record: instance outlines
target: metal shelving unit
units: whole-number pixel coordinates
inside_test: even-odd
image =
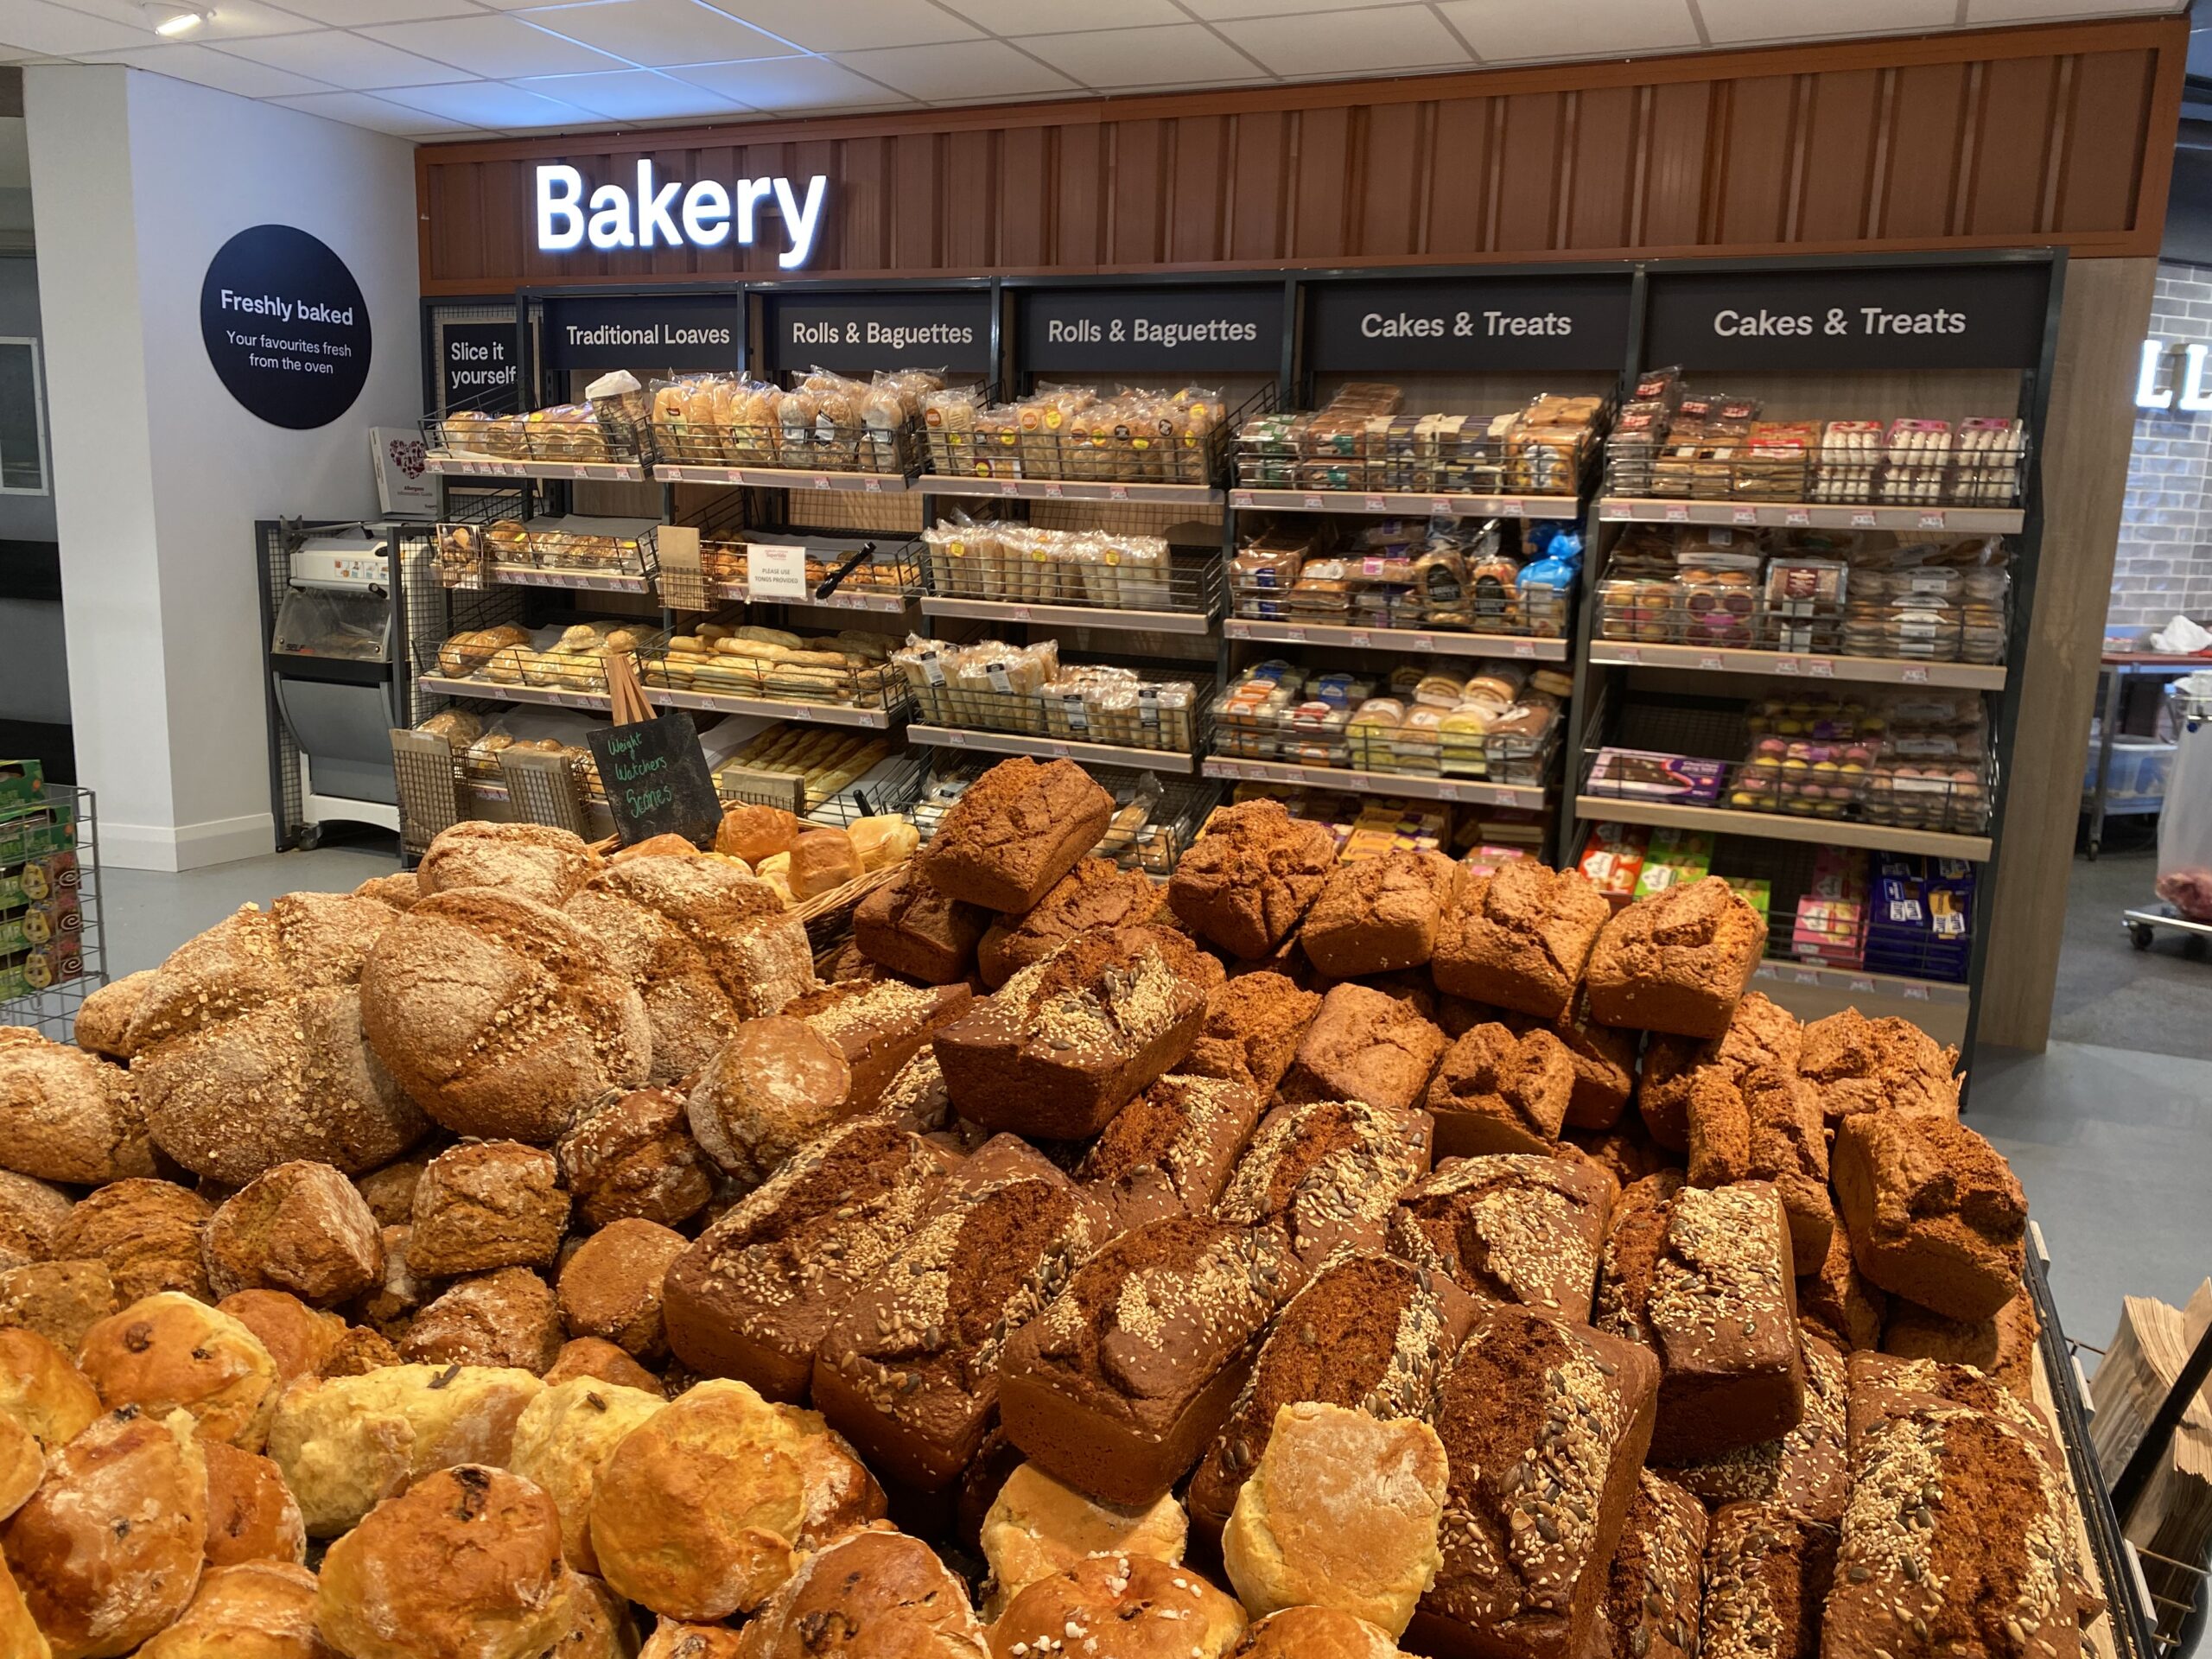
[[[1565,639],[1439,630],[1427,631],[1316,624],[1292,624],[1230,616],[1224,620],[1224,632],[1229,639],[1260,642],[1306,645],[1474,658],[1500,658],[1541,662],[1565,662],[1571,657],[1571,642]]]
[[[1279,488],[1232,486],[1228,493],[1230,505],[1244,509],[1268,509],[1377,516],[1405,515],[1438,517],[1516,518],[1534,520],[1577,521],[1585,516],[1583,499],[1579,496],[1450,494],[1314,491]]]
[[[1541,810],[1548,804],[1554,792],[1545,786],[1490,783],[1478,779],[1405,772],[1361,771],[1211,754],[1204,760],[1204,775],[1229,781],[1248,781],[1367,795],[1394,796],[1465,804]]]

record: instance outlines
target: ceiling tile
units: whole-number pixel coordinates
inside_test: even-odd
[[[1066,79],[999,41],[976,41],[842,53],[839,60],[864,74],[925,101],[953,102],[1078,90]]]
[[[823,58],[786,58],[734,62],[690,65],[674,71],[683,79],[758,110],[776,111],[910,105],[912,99]]]
[[[371,39],[488,79],[602,71],[623,66],[606,54],[551,34],[512,15],[480,14],[469,17],[373,27],[359,31]]]
[[[480,9],[470,0],[286,0],[286,9],[327,26],[342,28],[402,22],[425,19],[475,15]]]
[[[1180,0],[1185,10],[1202,19],[1217,20],[1281,16],[1323,11],[1343,11],[1357,3],[1353,0]]]
[[[225,0],[213,6],[213,16],[175,42],[204,44],[213,41],[292,34],[314,29],[317,25],[310,20],[257,0]],[[139,0],[67,0],[71,9],[105,18],[121,26],[152,33],[153,18]],[[205,6],[211,0],[199,0]]]
[[[1836,36],[1949,29],[1956,24],[1957,0],[1853,0],[1850,7],[1823,13],[1818,24],[1821,35]],[[1769,0],[1700,0],[1700,11],[1713,45],[1730,45],[1802,40],[1807,36],[1805,22]]]
[[[67,56],[94,51],[120,49],[159,43],[148,20],[134,27],[36,0],[0,0],[0,41],[19,49],[19,54]]]
[[[552,127],[581,128],[594,124],[595,118],[575,107],[499,81],[475,81],[462,85],[429,85],[389,89],[382,95],[394,102],[447,118],[501,130],[518,130]]]
[[[89,60],[120,63],[248,98],[264,99],[329,91],[324,83],[189,42],[163,42],[156,46],[90,55]]]
[[[357,91],[470,79],[467,73],[355,35],[327,31],[232,43],[226,49],[239,56],[314,79],[340,88]]]
[[[1438,10],[1483,60],[1492,63],[1617,55],[1700,45],[1687,0],[1548,0],[1541,7],[1523,3],[1522,0],[1446,0]],[[1772,0],[1746,0],[1747,5],[1781,22],[1786,15]],[[1737,4],[1739,0],[1703,0],[1705,16],[1710,21],[1716,6]],[[1953,6],[1956,0],[1937,0]]]
[[[2056,21],[2077,18],[2095,18],[2148,12],[2171,12],[2184,10],[2185,0],[1967,0],[1967,22],[1969,26],[2016,22]]]
[[[1088,87],[1137,86],[1197,79],[1236,80],[1265,78],[1260,67],[1204,25],[1189,24],[1058,34],[1022,39],[1020,46]]]
[[[514,83],[522,89],[568,104],[608,120],[635,121],[720,117],[742,112],[734,101],[699,86],[653,71],[636,70],[567,76],[524,79]]]
[[[1465,67],[1471,63],[1467,53],[1427,6],[1398,4],[1346,12],[1319,13],[1223,23],[1223,32],[1272,72],[1287,76],[1329,76],[1405,69]]]
[[[796,49],[697,0],[603,0],[602,3],[572,5],[516,14],[542,28],[645,67],[765,58],[795,53]]]
[[[1121,28],[1186,22],[1189,15],[1172,0],[1117,0],[1110,13],[1101,13],[1083,6],[1040,4],[1035,0],[941,0],[947,9],[989,33],[1006,36],[1091,30],[1106,22]]]
[[[482,130],[468,124],[436,117],[360,92],[340,92],[271,99],[274,103],[331,119],[397,136],[415,137],[428,134],[467,134]]]
[[[725,9],[759,28],[809,51],[827,52],[925,44],[977,38],[976,29],[928,0],[727,0]],[[1071,10],[1070,0],[1027,0],[1030,5]]]

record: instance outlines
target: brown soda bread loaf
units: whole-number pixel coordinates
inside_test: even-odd
[[[1713,1659],[1813,1659],[1825,1649],[1822,1618],[1837,1567],[1835,1525],[1796,1516],[1778,1504],[1751,1502],[1725,1505],[1708,1520],[1700,1653]]]
[[[104,1185],[79,1203],[54,1234],[53,1250],[57,1261],[96,1260],[107,1268],[118,1300],[125,1304],[162,1290],[175,1290],[203,1300],[213,1300],[201,1246],[212,1208],[194,1192],[164,1180],[130,1179]]]
[[[929,985],[945,985],[963,981],[975,969],[976,948],[991,920],[990,912],[948,896],[923,877],[911,863],[890,880],[872,890],[855,909],[853,920],[854,945],[870,962]]]
[[[1325,825],[1291,817],[1279,801],[1258,798],[1219,810],[1179,863],[1169,884],[1169,900],[1177,916],[1198,935],[1232,956],[1253,962],[1263,962],[1290,939],[1336,861],[1336,842]]]
[[[1084,1153],[1072,1176],[1106,1217],[1102,1238],[1177,1214],[1209,1215],[1257,1126],[1262,1107],[1258,1095],[1240,1082],[1173,1074],[1159,1079],[1122,1109]]]
[[[1439,1148],[1447,1155],[1469,1156],[1488,1154],[1528,1154],[1548,1157],[1557,1145],[1573,1087],[1573,1065],[1564,1045],[1548,1030],[1535,1027],[1517,1037],[1502,1023],[1472,1027],[1452,1045],[1427,1092],[1425,1105],[1436,1122]]]
[[[1599,1621],[1605,1659],[1694,1659],[1699,1633],[1707,1515],[1697,1497],[1649,1467],[1643,1471],[1628,1509],[1621,1537],[1611,1566]]]
[[[666,1355],[662,1306],[663,1287],[669,1265],[689,1247],[689,1241],[672,1230],[636,1217],[616,1222],[584,1240],[563,1264],[558,1278],[557,1300],[564,1326],[570,1336],[595,1336],[612,1342],[647,1363],[659,1363]]]
[[[1614,1189],[1602,1173],[1555,1159],[1519,1154],[1447,1160],[1402,1192],[1389,1227],[1389,1246],[1395,1255],[1452,1283],[1480,1303],[1516,1302],[1586,1324],[1589,1317]]]
[[[540,1275],[524,1268],[505,1268],[454,1282],[416,1313],[397,1346],[404,1359],[413,1363],[516,1369],[542,1376],[555,1362],[564,1338],[555,1293]]]
[[[1380,1249],[1398,1195],[1431,1167],[1433,1128],[1426,1112],[1390,1110],[1357,1101],[1326,1101],[1281,1106],[1262,1121],[1214,1209],[1215,1218],[1234,1225],[1268,1229],[1282,1237],[1296,1258],[1310,1270],[1341,1245]]]
[[[1400,1111],[1419,1105],[1447,1045],[1441,1031],[1404,1002],[1366,986],[1344,982],[1331,988],[1299,1044],[1291,1065],[1278,1087],[1284,1102],[1353,1099]]]
[[[916,866],[925,878],[949,897],[1004,914],[1027,911],[1097,842],[1113,815],[1113,798],[1073,761],[1016,758],[996,764],[969,787],[944,816],[935,836],[916,857]]]
[[[976,950],[976,965],[985,985],[995,990],[1020,969],[1043,960],[1074,934],[1096,929],[1144,925],[1156,920],[1165,904],[1165,891],[1141,870],[1123,870],[1109,859],[1090,856],[1082,859],[1029,910],[992,921]]]
[[[851,1116],[852,1071],[836,1044],[799,1019],[779,1014],[742,1022],[728,1033],[727,1044],[701,1073],[686,1106],[692,1136],[742,1192],[755,1188],[801,1147],[842,1118]]]
[[[1272,1096],[1321,1004],[1321,995],[1302,988],[1281,974],[1262,970],[1233,976],[1212,994],[1198,1037],[1178,1069],[1189,1075],[1223,1078],[1244,1084],[1264,1101]]]
[[[1708,1039],[1723,1035],[1764,950],[1767,930],[1758,912],[1720,878],[1707,876],[1630,905],[1608,921],[1592,951],[1586,974],[1592,1016],[1604,1024]]]
[[[416,877],[423,898],[463,887],[491,887],[558,908],[578,892],[600,863],[584,842],[569,830],[530,823],[498,823],[469,820],[454,825],[435,836],[416,869]]]
[[[154,1174],[154,1162],[139,1094],[130,1073],[79,1049],[51,1042],[29,1027],[0,1027],[0,1113],[11,1128],[0,1156],[8,1169],[43,1180],[86,1185]]]
[[[1825,1258],[1835,1220],[1828,1190],[1828,1154],[1815,1091],[1792,1070],[1753,1065],[1731,1074],[1720,1067],[1704,1068],[1692,1082],[1689,1119],[1688,1179],[1694,1186],[1713,1187],[1752,1179],[1774,1184],[1788,1217],[1794,1262],[1811,1263]]]
[[[125,1036],[139,1001],[156,977],[156,969],[139,969],[89,992],[79,1007],[73,1034],[77,1046],[89,1052],[120,1062],[127,1062],[132,1055]]]
[[[1689,1145],[1689,1103],[1692,1086],[1711,1071],[1732,1080],[1754,1067],[1790,1071],[1797,1067],[1803,1029],[1797,1019],[1758,992],[1749,992],[1738,1002],[1725,1033],[1717,1039],[1698,1039],[1655,1033],[1645,1052],[1635,1098],[1645,1128],[1658,1145],[1677,1154],[1686,1154]]]
[[[685,1096],[672,1090],[649,1089],[624,1095],[582,1115],[555,1146],[559,1180],[570,1194],[584,1223],[597,1229],[631,1217],[674,1227],[686,1222],[707,1206],[715,1191],[714,1165],[690,1135]]]
[[[548,1152],[512,1141],[483,1141],[451,1147],[430,1160],[416,1185],[407,1255],[410,1268],[424,1276],[446,1277],[513,1266],[550,1267],[567,1223],[569,1196],[561,1190],[556,1159]]]
[[[1925,1359],[1976,1368],[2022,1399],[2032,1401],[2036,1346],[2040,1336],[2040,1321],[2029,1293],[2024,1288],[1992,1318],[1976,1321],[1953,1320],[1902,1299],[1890,1303],[1880,1341],[1881,1352],[1908,1359]]]
[[[1611,913],[1607,902],[1578,870],[1556,871],[1525,857],[1508,861],[1490,875],[1463,872],[1444,913],[1431,969],[1436,985],[1441,992],[1543,1018],[1555,1018],[1571,1007],[1593,947]]]
[[[1955,1119],[1958,1115],[1958,1050],[1941,1045],[1908,1020],[1892,1016],[1870,1020],[1851,1007],[1809,1024],[1804,1029],[1799,1063],[1803,1074],[1818,1090],[1822,1116],[1832,1128],[1847,1117],[1867,1111],[1933,1114]]]
[[[1469,1025],[1495,1020],[1519,1036],[1541,1027],[1557,1038],[1567,1049],[1575,1073],[1564,1122],[1567,1128],[1594,1131],[1610,1130],[1620,1122],[1635,1088],[1642,1033],[1597,1024],[1589,1015],[1587,991],[1579,991],[1567,1010],[1548,1020],[1510,1010],[1483,1011],[1482,1020],[1469,1020]]]
[[[35,1332],[67,1351],[73,1353],[89,1325],[115,1311],[118,1304],[112,1277],[104,1262],[80,1260],[64,1260],[33,1264],[0,1273],[0,1331],[19,1328]]]
[[[283,1288],[321,1306],[347,1300],[379,1281],[384,1264],[379,1228],[356,1187],[331,1165],[302,1160],[278,1165],[257,1177],[216,1210],[207,1224],[203,1243],[212,1288],[219,1297],[250,1288]]]
[[[1319,972],[1338,981],[1424,966],[1433,954],[1443,909],[1456,878],[1456,866],[1443,854],[1394,849],[1374,857],[1338,863],[1327,874],[1319,893],[1299,928],[1300,947]]]
[[[1844,1357],[1821,1338],[1807,1333],[1802,1337],[1807,1382],[1803,1414],[1796,1426],[1777,1439],[1735,1448],[1708,1460],[1673,1465],[1665,1471],[1710,1506],[1745,1501],[1772,1502],[1796,1515],[1830,1523],[1840,1520],[1849,1491],[1847,1441],[1847,1371]]]
[[[73,1207],[73,1199],[60,1187],[30,1176],[0,1169],[0,1272],[49,1259],[52,1235]]]
[[[1797,1283],[1800,1323],[1805,1329],[1821,1335],[1845,1354],[1879,1347],[1889,1297],[1859,1272],[1847,1231],[1839,1220],[1832,1230],[1827,1249],[1813,1270],[1799,1274]]]
[[[2005,1159],[1978,1134],[1941,1115],[1872,1112],[1847,1116],[1839,1128],[1831,1155],[1836,1202],[1861,1273],[1885,1289],[1952,1319],[1969,1320],[1992,1317],[2018,1294],[2024,1258],[2027,1208],[2024,1192]]]

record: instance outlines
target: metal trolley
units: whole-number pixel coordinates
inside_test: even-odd
[[[2181,933],[2184,955],[2192,959],[2202,959],[2212,935],[2212,922],[2188,917],[2173,902],[2162,900],[2153,905],[2125,910],[2122,923],[2135,950],[2147,951],[2161,930]],[[2176,738],[2182,752],[2174,766],[2174,777],[2181,774],[2182,761],[2193,744],[2212,750],[2212,731],[2206,723],[2212,721],[2212,693],[2187,690],[2185,682],[2177,682],[2167,689],[2168,703],[2176,724]],[[2200,764],[2212,765],[2212,753],[2200,757]],[[2170,787],[2168,801],[2171,803],[2174,792]]]

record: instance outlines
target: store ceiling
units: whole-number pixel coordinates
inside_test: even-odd
[[[213,0],[214,16],[185,39],[165,41],[152,33],[158,12],[133,0],[0,0],[0,62],[118,62],[410,138],[429,140],[1395,74],[2180,10],[2183,0],[1861,0],[1844,10],[1824,0],[1453,0],[1363,4],[1337,0],[591,0],[555,4],[472,0]]]

